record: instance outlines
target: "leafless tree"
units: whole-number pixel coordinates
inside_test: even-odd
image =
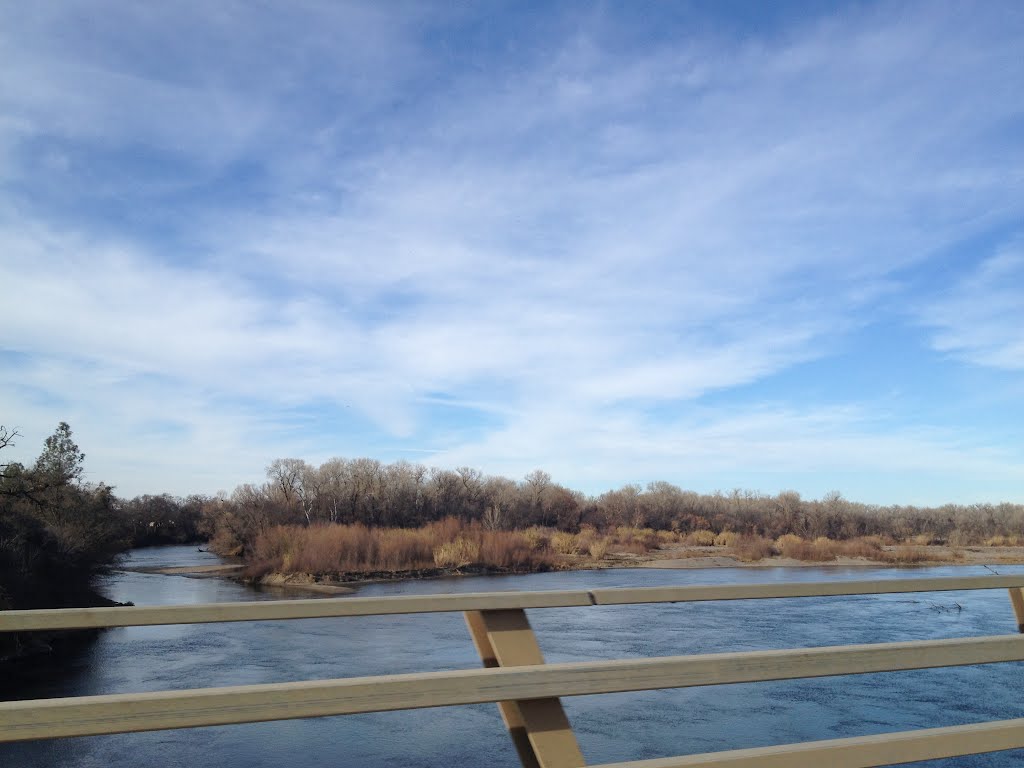
[[[15,429],[9,429],[3,425],[0,425],[0,450],[14,445],[15,438],[20,436],[20,433]],[[6,463],[0,463],[0,473],[5,472],[10,465],[9,461]]]
[[[302,477],[303,472],[309,467],[303,459],[285,458],[275,460],[265,469],[268,480],[281,495],[285,504],[290,504],[299,496]]]
[[[13,440],[21,434],[16,429],[8,429],[5,425],[0,425],[0,449],[13,445]]]

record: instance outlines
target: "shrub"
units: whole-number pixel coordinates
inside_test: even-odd
[[[1014,535],[1007,536],[1003,535],[997,535],[985,540],[985,546],[1019,546],[1021,543],[1021,537]]]
[[[736,545],[740,537],[739,534],[733,531],[724,531],[715,536],[714,543],[715,546],[731,547]]]
[[[925,552],[915,547],[902,546],[885,553],[885,559],[890,562],[904,564],[918,563],[926,561],[930,559],[929,555]]]
[[[576,536],[567,532],[557,531],[550,537],[550,546],[552,550],[558,553],[567,555],[578,554],[579,548]]]
[[[947,538],[947,543],[953,547],[961,547],[973,545],[978,543],[978,537],[959,530],[953,530]]]
[[[589,554],[593,559],[598,560],[604,559],[606,557],[608,550],[608,541],[605,539],[598,539],[591,542],[588,549]]]
[[[685,540],[688,545],[693,546],[712,546],[715,544],[716,536],[714,532],[709,530],[696,530],[687,535]]]
[[[537,550],[526,535],[515,532],[486,530],[478,523],[466,525],[450,518],[415,529],[389,528],[370,528],[364,525],[274,526],[257,537],[247,573],[251,577],[257,578],[272,572],[321,575],[330,574],[409,571],[436,567],[455,568],[476,564],[515,570],[535,570],[550,567],[552,560],[547,549]]]
[[[648,548],[643,542],[637,541],[621,541],[614,537],[610,537],[605,540],[608,550],[617,554],[629,554],[642,555],[648,553]]]
[[[807,542],[799,536],[790,533],[778,537],[775,542],[775,547],[781,556],[799,559],[804,559],[801,555],[807,550]]]
[[[816,557],[814,559],[821,561],[827,561],[834,560],[838,553],[837,542],[827,537],[822,536],[815,539],[812,545]]]
[[[862,537],[845,541],[836,541],[826,537],[818,537],[812,543],[792,534],[786,534],[777,539],[775,545],[781,555],[803,561],[824,562],[834,560],[837,556],[860,557],[871,559],[882,559],[882,545],[878,537]]]
[[[845,556],[852,557],[860,557],[877,560],[883,554],[882,545],[878,537],[861,537],[844,542],[838,542],[837,545],[839,553]]]
[[[618,526],[613,533],[613,538],[616,548],[641,554],[660,547],[661,542],[656,532],[649,528],[639,528],[628,526]]]
[[[774,553],[773,542],[769,539],[758,536],[744,536],[735,538],[734,550],[737,557],[741,560],[747,562],[758,561],[766,557],[770,557]]]
[[[443,543],[434,549],[433,554],[435,564],[439,567],[463,567],[478,561],[480,553],[480,545],[474,542],[461,537],[449,542]]]
[[[532,550],[543,550],[548,548],[549,540],[547,533],[544,529],[537,526],[531,526],[523,531],[522,533]]]
[[[537,552],[526,537],[515,532],[501,532],[482,536],[479,548],[479,562],[490,566],[514,570],[545,569],[551,564],[547,553],[541,554]]]

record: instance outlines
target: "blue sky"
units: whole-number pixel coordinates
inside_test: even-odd
[[[537,467],[586,492],[662,479],[693,489],[795,489],[813,498],[834,489],[853,499],[884,504],[1024,500],[1024,6],[1018,3],[473,3],[0,3],[0,422],[23,433],[10,457],[30,460],[61,419],[70,423],[84,452],[90,480],[111,482],[122,494],[212,492],[259,479],[271,459],[367,456],[520,477]]]

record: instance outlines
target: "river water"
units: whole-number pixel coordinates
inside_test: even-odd
[[[959,668],[567,698],[563,700],[588,764],[1024,717],[1024,662]],[[179,689],[479,667],[478,660],[460,614],[417,615],[123,628],[105,631],[83,654],[12,692],[15,698],[36,698]],[[557,662],[877,642],[1010,633],[1017,629],[1005,590],[971,592],[532,610],[528,612],[548,662]],[[494,704],[0,745],[2,768],[200,768],[436,766],[518,766],[517,759]],[[989,574],[985,568],[945,567],[909,569],[815,567],[791,568],[680,570],[633,569],[426,580],[361,586],[359,596],[666,585],[835,580]],[[260,592],[226,580],[149,574],[126,570],[105,577],[102,590],[113,599],[145,606],[307,597],[303,593]],[[124,567],[207,564],[218,559],[191,546],[134,550]],[[922,766],[1024,767],[1024,750],[930,762]],[[1024,566],[995,568],[1001,574],[1024,573]]]

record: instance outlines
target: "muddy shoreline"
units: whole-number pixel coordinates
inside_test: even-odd
[[[1024,565],[1024,547],[972,547],[954,548],[932,545],[918,547],[927,557],[919,562],[904,565],[863,558],[841,557],[828,561],[813,561],[774,556],[754,561],[743,561],[727,547],[691,547],[676,545],[652,551],[646,554],[611,553],[600,560],[567,554],[553,570],[594,570],[614,568],[642,568],[684,570],[728,568],[821,567],[908,568],[943,566],[975,566]],[[183,576],[191,578],[226,578],[257,587],[324,594],[351,594],[361,584],[450,577],[465,577],[529,572],[477,566],[458,568],[436,568],[402,571],[334,574],[272,573],[257,579],[245,577],[245,563],[226,563],[213,565],[138,568],[130,569],[140,572]]]

